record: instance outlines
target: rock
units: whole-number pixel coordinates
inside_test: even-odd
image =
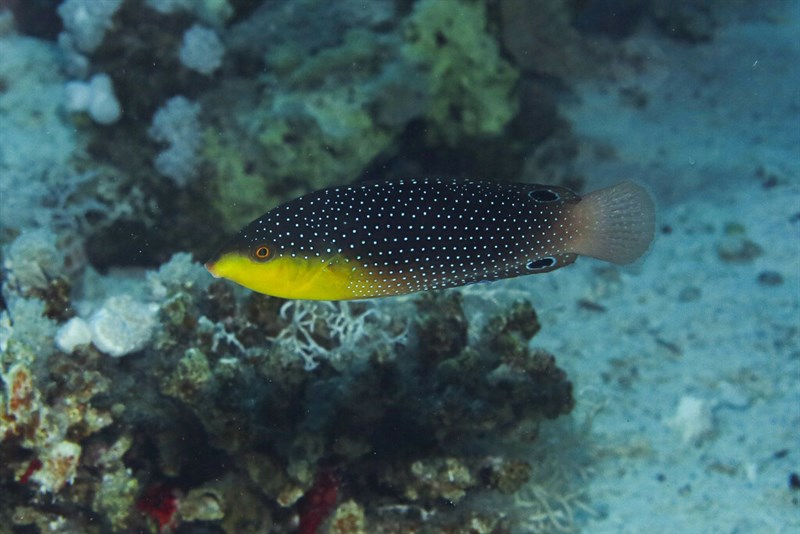
[[[92,343],[92,333],[86,321],[78,317],[74,317],[61,326],[57,332],[55,340],[56,345],[61,351],[69,354],[73,353],[76,347]]]
[[[132,297],[125,295],[111,297],[106,300],[102,307],[93,314],[89,320],[89,327],[91,331],[92,341],[99,350],[113,357],[120,357],[144,348],[150,340],[156,324],[157,305],[135,301]]]

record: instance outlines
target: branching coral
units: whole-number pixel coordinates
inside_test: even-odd
[[[382,327],[386,320],[372,303],[325,302],[303,301],[288,301],[280,308],[280,317],[288,324],[275,339],[277,345],[288,354],[302,357],[306,371],[313,370],[323,360],[333,365],[340,367],[350,362],[360,354],[368,353],[376,346],[376,342],[391,346],[396,343],[404,344],[407,334],[407,328],[396,334],[387,333]]]

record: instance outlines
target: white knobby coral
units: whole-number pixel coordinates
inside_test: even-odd
[[[93,52],[102,42],[106,32],[112,25],[111,19],[125,0],[65,0],[58,8],[58,13],[64,23],[65,35],[71,46],[85,53]]]
[[[92,333],[86,321],[79,317],[73,317],[58,329],[55,339],[56,346],[63,352],[70,354],[78,347],[90,344],[92,340]]]
[[[71,112],[87,112],[95,122],[106,125],[116,122],[121,117],[121,108],[114,91],[111,78],[106,73],[100,73],[93,76],[88,82],[72,81],[67,83],[65,89],[66,96],[65,101],[65,108]]]
[[[148,344],[155,329],[158,309],[157,305],[139,302],[126,295],[109,297],[100,309],[91,316],[88,322],[92,337],[93,344],[102,352],[114,357],[120,357],[142,349]]]
[[[183,40],[179,53],[179,57],[182,64],[191,69],[206,75],[210,75],[220,67],[225,50],[223,45],[215,31],[196,24],[184,33]]]
[[[160,173],[170,178],[179,186],[185,186],[196,174],[199,163],[199,153],[201,145],[201,129],[199,118],[201,108],[199,103],[192,102],[182,96],[175,96],[156,112],[151,126],[147,133],[155,140],[169,144],[169,147],[156,157],[155,166]]]

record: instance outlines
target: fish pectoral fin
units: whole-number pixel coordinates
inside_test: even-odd
[[[337,255],[319,262],[303,285],[304,294],[310,299],[317,300],[335,300],[348,299],[354,297],[350,288],[354,263],[350,260],[339,255]]]
[[[340,254],[338,254],[325,261],[324,269],[332,273],[339,274],[351,270],[350,260],[344,257]]]
[[[320,272],[319,276],[324,279],[326,284],[331,285],[337,285],[343,287],[348,286],[353,278],[356,267],[356,263],[349,259],[339,254],[337,254],[326,261]]]

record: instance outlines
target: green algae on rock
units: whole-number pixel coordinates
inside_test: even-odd
[[[401,52],[409,60],[420,65],[426,72],[431,96],[426,116],[433,126],[431,135],[453,145],[464,138],[499,135],[516,113],[516,99],[513,94],[518,75],[513,66],[502,58],[496,40],[487,31],[486,7],[484,3],[459,0],[423,0],[416,3],[404,27],[404,44]]]

